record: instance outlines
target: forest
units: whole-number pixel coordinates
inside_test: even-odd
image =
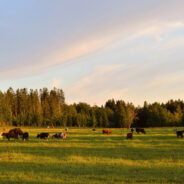
[[[180,126],[184,125],[184,100],[170,100],[165,103],[160,103],[156,102],[151,104],[145,101],[143,107],[135,106],[131,103],[120,100],[109,99],[103,106],[91,106],[84,102],[70,104],[66,104],[64,93],[62,89],[53,88],[51,91],[45,88],[39,90],[27,89],[25,88],[14,91],[11,87],[5,92],[0,91],[0,126],[26,126],[39,127],[52,126],[75,127],[100,127],[119,128],[142,127],[159,127]]]

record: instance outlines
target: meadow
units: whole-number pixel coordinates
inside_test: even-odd
[[[15,183],[26,184],[125,184],[129,183],[142,184],[152,183],[173,184],[184,184],[184,139],[180,138],[177,138],[172,128],[160,128],[146,129],[147,135],[134,133],[134,140],[126,140],[126,133],[130,131],[126,129],[112,129],[112,135],[102,135],[102,129],[98,129],[94,132],[90,129],[70,129],[67,133],[67,140],[65,141],[50,138],[49,140],[41,140],[36,138],[36,135],[41,132],[48,132],[52,135],[57,132],[65,131],[62,129],[50,129],[22,128],[23,131],[28,131],[30,135],[30,140],[23,142],[21,139],[8,141],[7,139],[0,140],[0,184],[11,184]]]

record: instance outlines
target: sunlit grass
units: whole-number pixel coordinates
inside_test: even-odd
[[[124,129],[112,129],[112,135],[103,135],[101,128],[94,132],[90,129],[70,129],[67,133],[67,141],[58,140],[50,138],[49,141],[37,139],[36,135],[41,132],[49,132],[51,135],[65,129],[36,129],[26,128],[22,130],[30,132],[30,140],[26,142],[19,140],[13,140],[9,141],[4,139],[0,141],[0,183],[18,183],[33,184],[37,183],[46,184],[55,184],[60,183],[67,184],[71,183],[76,184],[110,184],[115,183],[119,184],[130,183],[145,183],[184,184],[184,139],[176,137],[173,128],[147,129],[147,134],[145,135],[141,134],[139,135],[135,133],[133,140],[126,140],[126,134],[128,130]]]

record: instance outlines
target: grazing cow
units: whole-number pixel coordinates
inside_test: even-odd
[[[103,130],[102,131],[103,134],[107,134],[107,135],[112,133],[112,131],[105,129]]]
[[[23,131],[19,128],[14,128],[16,129],[12,129],[7,133],[12,133],[20,135],[23,135]]]
[[[131,132],[132,133],[127,133],[127,137],[125,138],[129,139],[132,139],[133,137],[133,133]]]
[[[145,128],[136,128],[136,131],[139,135],[140,132],[144,134],[146,134],[145,130],[143,129]]]
[[[62,133],[62,136],[63,140],[66,140],[67,134],[66,133]]]
[[[57,133],[51,137],[54,138],[60,139],[63,138],[61,139],[66,140],[66,133]]]
[[[53,135],[52,138],[57,138],[58,139],[62,138],[61,134],[63,133],[57,133]]]
[[[9,132],[7,133],[3,133],[2,136],[5,136],[9,141],[10,139],[11,138],[18,139],[18,133],[13,132]]]
[[[95,127],[93,130],[92,128],[92,131],[96,131]]]
[[[177,137],[179,137],[183,138],[183,136],[184,130],[182,131],[176,131]]]
[[[41,133],[37,135],[37,138],[43,139],[47,139],[47,141],[49,137],[49,133]]]
[[[30,133],[26,132],[24,133],[22,134],[24,135],[21,135],[23,141],[30,139],[29,138],[29,134]]]

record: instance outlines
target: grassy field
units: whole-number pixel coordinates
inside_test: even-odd
[[[126,140],[125,137],[128,130],[116,129],[112,129],[112,135],[102,135],[102,129],[97,129],[96,133],[89,129],[69,129],[66,141],[58,140],[54,139],[44,140],[37,139],[36,136],[39,132],[49,132],[51,136],[56,132],[64,131],[61,129],[27,129],[23,128],[23,131],[28,131],[30,134],[30,140],[26,142],[19,140],[13,140],[9,141],[4,139],[0,141],[0,184],[9,184],[13,183],[28,184],[62,184],[114,184],[141,183],[184,184],[184,139],[180,138],[177,138],[172,128],[152,129],[147,129],[147,135],[139,134],[138,136],[135,132],[133,140]]]

